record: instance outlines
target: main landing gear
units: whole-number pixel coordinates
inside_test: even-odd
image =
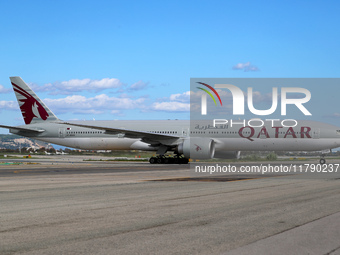
[[[322,165],[326,163],[326,158],[325,160],[326,154],[327,153],[328,153],[328,150],[325,154],[325,152],[322,152],[320,156],[321,156],[320,160],[319,161],[320,164]],[[332,151],[330,150],[329,150],[330,153]]]
[[[325,164],[326,163],[326,159],[323,157],[322,157],[319,162],[321,163],[319,164]]]
[[[151,157],[149,160],[150,163],[153,164],[188,164],[189,160],[183,156],[178,156],[178,155],[174,157],[165,155],[157,155],[159,156]]]

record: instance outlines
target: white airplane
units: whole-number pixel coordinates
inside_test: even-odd
[[[66,153],[62,151],[60,152],[61,151],[56,151],[56,155],[67,155],[70,153]]]
[[[189,158],[198,159],[221,158],[238,158],[241,151],[320,151],[340,147],[340,128],[329,124],[312,121],[299,121],[295,127],[272,126],[267,123],[263,126],[255,128],[224,125],[213,126],[207,123],[184,120],[143,120],[121,121],[117,120],[109,121],[78,121],[66,122],[57,118],[52,112],[20,77],[10,77],[11,82],[15,93],[26,125],[14,126],[0,125],[3,128],[8,128],[11,133],[32,138],[46,142],[79,149],[90,150],[133,150],[156,151],[158,156],[150,158],[150,163],[188,163]],[[168,151],[174,151],[177,157],[170,158],[163,155]],[[325,163],[324,154],[319,163]]]

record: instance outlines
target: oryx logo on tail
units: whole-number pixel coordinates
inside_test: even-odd
[[[39,118],[43,119],[41,120],[45,120],[50,116],[47,112],[39,102],[32,96],[29,93],[12,82],[13,87],[14,91],[18,93],[24,97],[26,99],[19,99],[17,100],[23,104],[19,105],[22,112],[24,118],[25,124],[30,124],[34,117]]]
[[[17,99],[25,124],[33,124],[46,121],[50,122],[55,121],[60,121],[53,113],[44,103],[33,91],[19,76],[13,76],[15,77],[10,77],[11,83]]]

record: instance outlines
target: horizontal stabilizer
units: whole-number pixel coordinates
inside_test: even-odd
[[[0,128],[5,128],[15,130],[26,132],[41,133],[45,131],[46,130],[40,129],[32,129],[20,127],[16,127],[4,125],[0,125]]]

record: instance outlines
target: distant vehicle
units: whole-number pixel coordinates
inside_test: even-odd
[[[274,127],[267,125],[250,129],[231,127],[221,130],[208,126],[196,128],[198,124],[184,120],[143,120],[121,121],[116,120],[106,121],[81,121],[65,122],[56,117],[52,112],[20,77],[10,77],[11,82],[15,93],[26,125],[14,126],[0,125],[3,128],[8,128],[11,133],[32,138],[46,142],[86,150],[133,150],[156,151],[159,156],[150,158],[150,163],[187,163],[189,157],[196,159],[223,158],[238,158],[241,151],[316,151],[329,150],[340,146],[340,128],[329,124],[312,121],[300,121],[296,127]],[[167,151],[174,151],[177,156],[177,160],[164,156]],[[324,155],[319,162],[325,163]],[[198,133],[198,137],[190,136]]]

